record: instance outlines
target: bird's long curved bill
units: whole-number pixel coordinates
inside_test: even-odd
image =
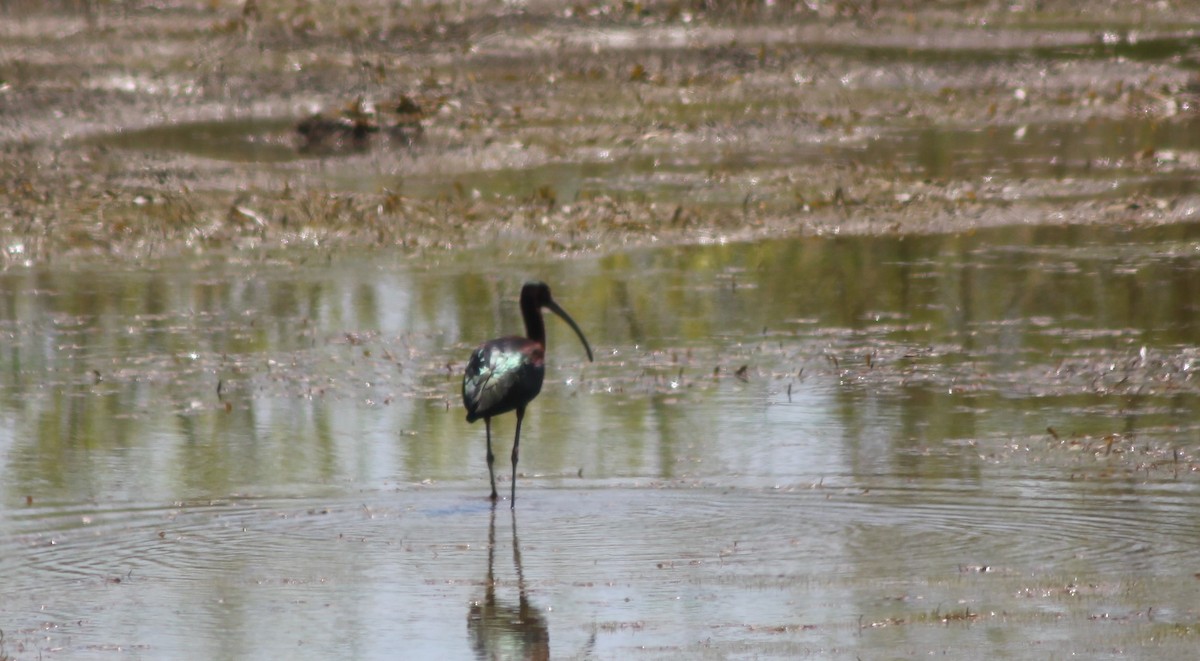
[[[568,323],[577,335],[585,347],[590,362],[594,362],[593,354],[589,344],[580,328],[572,318],[560,307],[553,300],[545,302],[544,306]]]

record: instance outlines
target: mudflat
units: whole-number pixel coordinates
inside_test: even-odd
[[[956,232],[1012,224],[1154,224],[1192,221],[1197,209],[1196,69],[1200,10],[1173,2],[1009,3],[746,2],[396,3],[369,0],[327,3],[210,2],[10,2],[0,9],[0,215],[0,246],[10,263],[79,255],[141,259],[212,248],[365,245],[414,249],[470,247],[507,239],[526,250],[557,252],[830,233]]]

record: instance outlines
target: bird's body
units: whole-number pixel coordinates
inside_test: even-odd
[[[509,412],[533,400],[540,392],[544,379],[544,345],[524,337],[510,336],[490,341],[477,348],[472,354],[467,366],[463,387],[468,422]]]
[[[544,380],[546,339],[542,308],[548,309],[564,319],[578,335],[592,361],[592,352],[583,333],[567,313],[552,300],[548,285],[533,281],[522,288],[520,305],[526,329],[526,337],[508,336],[488,341],[476,348],[468,362],[462,386],[463,400],[469,423],[483,418],[487,432],[487,459],[491,481],[491,499],[497,499],[493,466],[494,458],[491,445],[490,422],[492,417],[512,411],[516,413],[517,421],[512,452],[512,502],[515,507],[515,483],[521,425],[526,407],[540,392]]]

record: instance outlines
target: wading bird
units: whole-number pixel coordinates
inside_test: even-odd
[[[512,478],[511,507],[515,507],[515,491],[520,431],[526,407],[539,393],[544,379],[546,338],[542,307],[550,310],[567,322],[578,336],[586,349],[589,361],[593,360],[592,350],[578,325],[551,297],[550,288],[542,282],[530,282],[523,286],[520,297],[520,307],[526,330],[526,337],[510,336],[491,340],[479,346],[471,355],[463,380],[462,393],[469,424],[481,418],[485,421],[487,440],[487,461],[491,483],[491,500],[497,500],[490,429],[490,418],[511,411],[516,411],[516,428],[511,456],[513,473]]]

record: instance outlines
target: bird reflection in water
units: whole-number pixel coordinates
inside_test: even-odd
[[[481,660],[510,659],[546,660],[550,658],[548,624],[540,612],[527,597],[516,526],[516,514],[512,509],[512,552],[517,581],[517,602],[498,598],[494,566],[496,551],[496,509],[493,503],[489,523],[487,572],[484,598],[472,602],[468,614],[467,629],[476,657]]]

